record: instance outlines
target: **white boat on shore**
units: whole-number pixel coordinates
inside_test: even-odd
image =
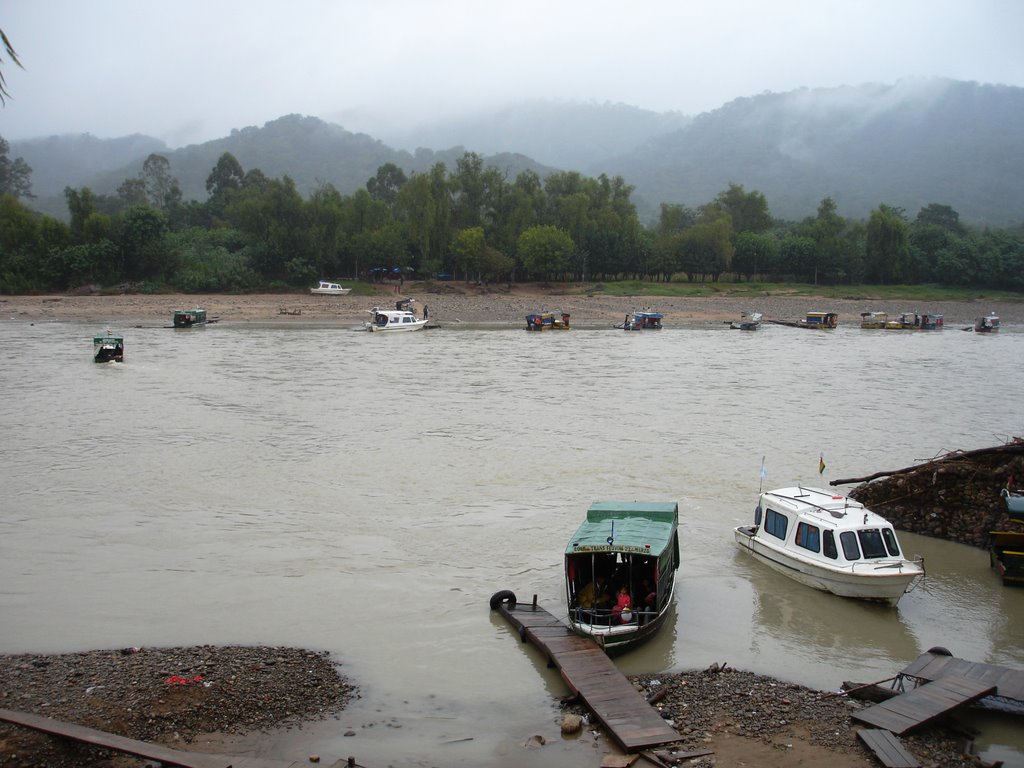
[[[314,295],[346,295],[351,292],[351,288],[346,288],[338,283],[320,280],[318,286],[310,289],[310,293]]]
[[[840,596],[883,602],[893,605],[925,574],[922,558],[910,560],[903,555],[892,524],[856,500],[821,489],[792,487],[761,493],[754,515],[754,525],[734,528],[734,536],[739,547],[775,570],[805,585]]]
[[[395,309],[387,309],[376,306],[367,311],[371,313],[371,320],[364,324],[364,328],[372,332],[408,332],[420,330],[426,325],[428,319],[418,317],[411,311],[410,306],[413,299],[403,299],[396,302]]]

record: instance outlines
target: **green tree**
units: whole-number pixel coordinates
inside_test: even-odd
[[[477,280],[481,280],[481,270],[487,246],[485,239],[483,227],[477,226],[458,230],[454,234],[451,251],[456,265],[462,269],[467,279],[473,274]]]
[[[528,228],[520,236],[517,249],[518,256],[527,272],[540,279],[558,279],[563,276],[576,249],[575,243],[566,231],[553,225],[542,225]]]
[[[748,232],[757,233],[764,233],[772,227],[772,218],[769,212],[766,198],[762,193],[755,191],[747,193],[742,185],[731,183],[726,191],[721,192],[715,199],[715,203],[730,216],[733,232],[738,233]]]
[[[735,253],[733,259],[733,271],[749,280],[753,279],[755,275],[773,272],[777,246],[776,239],[768,235],[746,231],[735,235]]]
[[[124,211],[119,220],[116,229],[116,240],[120,246],[124,276],[133,280],[170,277],[176,266],[169,257],[170,253],[164,240],[168,230],[167,216],[163,212],[148,206],[132,206]]]
[[[0,136],[0,195],[10,194],[17,198],[35,198],[31,191],[31,182],[30,177],[33,169],[20,157],[12,160],[9,156],[10,147],[7,141]]]
[[[883,204],[871,212],[867,226],[865,257],[865,279],[871,283],[890,284],[904,282],[909,276],[909,259],[910,253],[908,233],[909,228],[901,209]]]
[[[144,162],[140,178],[144,183],[147,198],[149,203],[152,207],[165,212],[171,211],[181,204],[182,194],[179,183],[170,170],[170,163],[166,157],[152,152]]]
[[[403,170],[393,163],[389,162],[378,167],[376,175],[366,182],[366,189],[372,198],[385,204],[393,212],[399,193],[408,180]]]

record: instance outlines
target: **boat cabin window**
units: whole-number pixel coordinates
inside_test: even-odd
[[[825,556],[831,559],[838,559],[838,554],[833,531],[825,529],[823,537],[823,552]]]
[[[893,530],[888,528],[882,529],[882,534],[885,545],[890,555],[894,557],[901,557],[900,549]]]
[[[795,543],[801,547],[807,549],[816,553],[820,552],[820,533],[818,527],[804,522],[799,522],[796,530]]]
[[[845,559],[849,561],[855,561],[860,559],[860,549],[855,532],[849,531],[845,531],[840,534],[840,539]]]
[[[883,543],[881,533],[879,529],[865,529],[857,531],[864,557],[870,559],[881,558],[886,557],[887,553]]]
[[[769,508],[766,513],[765,524],[765,531],[770,534],[782,540],[785,540],[788,527],[788,518],[784,515],[777,512]]]

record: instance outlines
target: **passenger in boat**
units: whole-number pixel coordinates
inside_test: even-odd
[[[576,596],[579,607],[589,610],[606,607],[610,604],[611,600],[607,590],[607,582],[604,576],[598,575],[595,580],[591,581],[580,590]]]
[[[643,578],[638,594],[638,610],[644,612],[655,612],[657,604],[657,591],[650,578]],[[642,624],[645,618],[642,614],[639,619]]]
[[[612,611],[614,619],[614,623],[626,623],[632,618],[623,619],[623,611],[631,611],[632,603],[627,587],[624,585],[619,588],[617,597],[616,604]]]

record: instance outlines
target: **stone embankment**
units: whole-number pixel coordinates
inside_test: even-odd
[[[1020,530],[1022,525],[1010,521],[1005,501],[1001,495],[1002,489],[1024,481],[1024,439],[1016,437],[1004,445],[970,451],[954,451],[918,465],[888,472],[879,472],[867,477],[832,481],[832,485],[860,483],[849,495],[885,517],[898,529],[987,549],[991,530]]]

